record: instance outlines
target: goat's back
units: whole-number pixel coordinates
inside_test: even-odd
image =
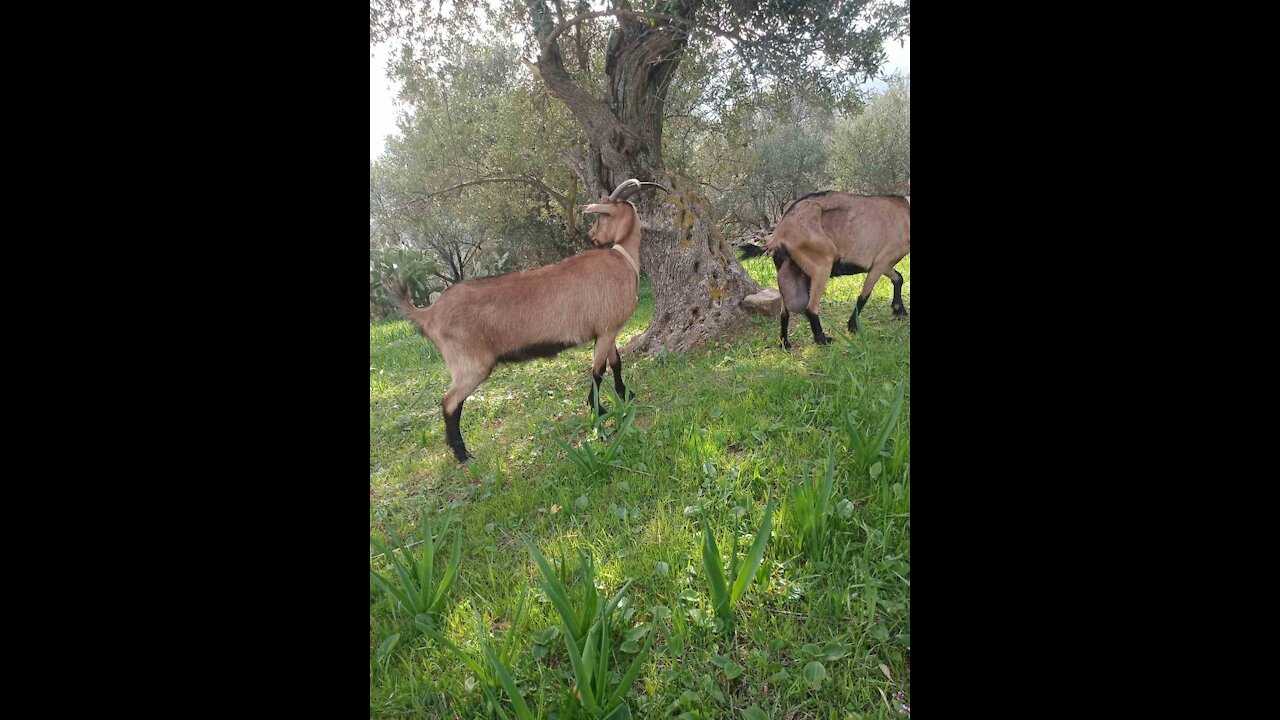
[[[536,345],[577,345],[622,327],[636,310],[636,276],[626,260],[615,251],[597,249],[586,251],[549,266],[470,280],[455,285],[444,291],[433,305],[427,336],[444,352],[447,347],[459,349],[470,356],[496,358]]]
[[[809,196],[796,202],[778,223],[772,244],[785,244],[791,252],[828,254],[834,252],[835,259],[868,268],[878,259],[894,264],[910,251],[909,202],[901,196],[866,196],[834,191]]]

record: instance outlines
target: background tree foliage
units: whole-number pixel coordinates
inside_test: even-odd
[[[863,194],[903,194],[910,176],[910,77],[897,76],[890,79],[888,89],[874,98],[861,113],[843,118],[837,126],[830,155],[830,170],[840,189]]]
[[[370,169],[370,249],[401,248],[420,252],[433,263],[416,267],[441,288],[475,275],[546,264],[588,247],[580,206],[594,199],[589,169],[600,142],[549,88],[532,63],[542,50],[529,18],[541,3],[519,0],[457,2],[373,0],[370,18],[371,42],[390,39],[396,51],[387,71],[402,82],[400,134]],[[687,45],[663,92],[660,145],[665,170],[694,184],[710,203],[712,223],[731,238],[772,226],[790,201],[812,190],[833,188],[868,193],[902,193],[909,173],[909,78],[896,78],[881,96],[863,98],[857,87],[883,61],[883,43],[891,32],[909,32],[909,5],[890,2],[834,2],[828,6],[790,0],[595,4],[557,1],[548,8],[554,21],[608,9],[685,14]],[[609,98],[611,44],[619,43],[615,17],[574,23],[556,38],[566,75],[586,92]]]

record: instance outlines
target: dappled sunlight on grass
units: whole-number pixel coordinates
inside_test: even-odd
[[[637,717],[660,717],[687,687],[703,698],[707,717],[738,717],[729,707],[701,696],[705,673],[732,698],[733,707],[799,708],[816,717],[855,711],[865,717],[887,717],[878,689],[890,687],[877,665],[909,678],[908,571],[896,564],[909,557],[909,402],[905,403],[875,475],[853,473],[844,418],[849,415],[869,431],[886,418],[896,383],[909,382],[910,323],[891,316],[892,285],[882,279],[863,314],[864,335],[855,337],[844,329],[863,279],[833,279],[823,304],[823,326],[837,343],[815,347],[806,321],[791,323],[792,352],[780,348],[777,319],[752,317],[743,336],[686,353],[625,361],[624,380],[638,396],[635,427],[621,439],[619,456],[599,479],[585,478],[552,438],[602,449],[614,439],[591,439],[587,399],[591,350],[586,344],[551,359],[498,367],[465,406],[461,428],[476,459],[460,466],[445,447],[439,402],[450,381],[439,354],[404,321],[389,321],[370,325],[370,525],[411,535],[422,509],[456,513],[465,540],[457,590],[444,609],[448,639],[476,652],[474,606],[488,625],[510,619],[522,587],[531,590],[518,673],[522,686],[541,687],[543,700],[565,691],[558,674],[568,666],[562,640],[554,641],[541,661],[528,654],[528,634],[558,623],[558,616],[541,592],[523,537],[571,568],[570,591],[576,589],[579,551],[590,551],[607,596],[631,579],[632,624],[647,621],[654,605],[680,615],[686,631],[684,655],[670,658],[661,652],[668,630],[641,671],[632,707]],[[371,714],[437,717],[477,716],[479,696],[456,659],[419,637],[380,666],[371,662]],[[738,636],[730,640],[707,628],[710,608],[700,562],[699,514],[704,512],[718,533],[749,539],[770,495],[778,506],[765,566],[771,582],[748,592],[741,605]],[[830,448],[840,463],[836,500],[848,500],[839,529],[842,563],[820,568],[787,554],[787,502],[792,485],[822,465]],[[799,680],[803,646],[834,642],[851,647],[848,658],[826,661],[833,680],[816,693]],[[383,597],[371,602],[371,653],[392,632],[408,633],[404,617]],[[639,309],[620,337],[620,345],[643,331],[654,309],[646,281]],[[746,669],[740,681],[726,684],[708,657],[729,654]],[[771,285],[773,264],[766,257],[745,263],[756,279]],[[751,640],[754,632],[782,644],[773,651]],[[777,666],[789,669],[789,680],[770,681]],[[898,266],[910,282],[908,260]],[[767,685],[777,697],[757,695]]]

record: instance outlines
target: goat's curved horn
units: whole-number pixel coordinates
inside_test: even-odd
[[[652,186],[657,187],[668,193],[671,192],[667,188],[657,183],[649,182],[642,182],[633,178],[625,181],[617,187],[609,197],[610,200],[624,199],[636,189],[646,186]]]
[[[622,192],[626,189],[631,187],[640,188],[640,181],[634,178],[625,181],[618,186],[607,199],[612,200],[617,200]]]

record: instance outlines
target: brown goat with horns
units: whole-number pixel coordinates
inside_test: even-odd
[[[645,185],[663,187],[630,179],[620,184],[608,197],[581,209],[599,216],[588,235],[597,249],[588,250],[549,266],[462,282],[449,287],[429,308],[415,308],[404,284],[395,289],[404,315],[439,349],[453,380],[442,402],[447,444],[460,462],[471,458],[460,431],[461,406],[499,362],[517,362],[549,357],[590,340],[595,340],[588,405],[594,408],[606,364],[611,366],[619,398],[626,396],[616,338],[637,307],[641,229],[636,207],[624,197]]]

